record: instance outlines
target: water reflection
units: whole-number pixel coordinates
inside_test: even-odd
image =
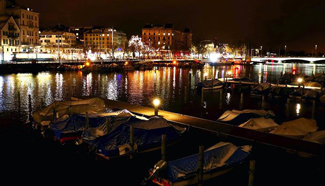
[[[167,110],[201,117],[200,113],[209,113],[203,116],[214,119],[228,109],[237,109],[240,102],[240,95],[234,92],[230,92],[218,93],[214,91],[207,92],[202,95],[196,91],[196,84],[200,82],[204,78],[204,74],[207,74],[207,78],[242,77],[248,77],[259,82],[273,82],[286,72],[295,73],[302,73],[308,75],[325,72],[325,66],[316,64],[301,64],[289,63],[287,64],[261,64],[250,66],[235,65],[227,66],[211,66],[207,65],[204,69],[191,69],[172,67],[161,67],[148,71],[134,71],[118,73],[84,73],[80,71],[76,72],[50,72],[34,74],[27,74],[29,73],[4,75],[0,76],[0,112],[6,110],[18,110],[17,95],[19,90],[21,97],[21,110],[28,111],[28,95],[31,95],[32,99],[33,108],[36,108],[42,98],[47,106],[54,101],[63,100],[68,100],[73,96],[95,96],[115,100],[125,101],[134,104],[146,106],[151,106],[151,101],[153,97],[159,97],[163,100],[161,108]],[[244,106],[248,108],[260,109],[260,101],[246,99],[245,95]],[[296,112],[295,116],[303,116],[301,110],[307,111],[308,104],[298,104],[291,110]]]

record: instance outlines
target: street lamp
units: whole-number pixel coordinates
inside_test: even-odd
[[[297,81],[299,85],[299,89],[303,81],[303,78],[298,78]]]
[[[158,108],[161,102],[160,99],[156,98],[153,100],[153,104],[155,109],[155,116],[158,116]]]
[[[315,57],[317,57],[317,45],[315,45]]]
[[[286,55],[286,50],[287,46],[285,44],[284,48],[285,46],[285,57]]]

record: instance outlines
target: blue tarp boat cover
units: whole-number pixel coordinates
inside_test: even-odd
[[[70,117],[66,117],[61,120],[58,120],[50,124],[50,128],[54,133],[57,139],[61,139],[63,134],[65,134],[82,133],[85,129],[86,131],[86,118],[84,114],[75,114]],[[87,130],[91,131],[91,129],[96,129],[100,128],[101,130],[102,131],[95,130],[95,132],[94,136],[99,135],[97,136],[103,135],[106,133],[103,131],[108,131],[106,125],[104,125],[106,122],[106,118],[112,118],[118,116],[124,116],[123,118],[126,116],[133,116],[131,115],[133,114],[126,110],[122,110],[120,111],[105,113],[93,113],[88,115],[89,119],[89,126]],[[109,131],[113,130],[115,126],[113,125],[109,125],[110,129]]]
[[[238,164],[244,161],[249,155],[251,150],[251,146],[241,146],[237,147],[231,143],[225,142],[220,142],[215,145],[204,151],[204,165],[203,169],[204,173],[210,173],[215,172],[221,169],[233,166],[233,165]],[[198,153],[190,156],[169,162],[168,163],[167,174],[169,181],[174,182],[180,181],[197,175],[198,165]]]
[[[150,148],[160,147],[161,143],[161,138],[162,134],[166,134],[166,139],[167,143],[173,142],[179,139],[182,133],[186,131],[186,128],[179,127],[172,124],[160,117],[152,117],[148,120],[144,120],[135,117],[131,117],[127,122],[119,125],[115,130],[104,136],[94,139],[93,145],[97,152],[107,157],[117,156],[122,155],[126,153],[131,149],[130,142],[130,125],[133,125],[134,133],[134,149],[138,151],[142,151],[152,149]]]
[[[239,125],[244,123],[253,118],[258,118],[262,117],[267,118],[275,118],[275,114],[271,111],[259,110],[252,110],[249,109],[245,110],[229,110],[223,113],[218,119],[218,121],[225,123],[236,125]]]

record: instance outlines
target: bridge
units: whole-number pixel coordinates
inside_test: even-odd
[[[307,62],[311,63],[324,62],[325,64],[325,57],[254,57],[250,59],[252,60],[250,61],[259,63],[272,62],[283,63],[288,61],[293,62],[291,61],[302,62]]]

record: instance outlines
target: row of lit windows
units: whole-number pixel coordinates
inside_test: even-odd
[[[27,35],[30,36],[37,36],[38,35],[36,31],[35,33],[31,31],[27,31]],[[25,35],[25,30],[22,30],[22,35]]]
[[[171,35],[174,36],[174,33],[170,34],[172,33],[167,33],[168,37],[169,36]],[[143,35],[146,35],[147,33],[145,31]],[[163,33],[161,34],[165,36],[166,34],[166,33]],[[150,31],[148,34],[149,35],[151,35]],[[159,35],[161,35],[160,31],[158,34]],[[155,35],[155,32],[152,34]]]
[[[106,40],[103,38],[92,38],[94,39],[90,38],[89,40],[91,41],[92,40]],[[88,40],[88,38],[85,38],[85,40]],[[109,40],[109,38],[105,38],[108,40]]]
[[[14,45],[15,46],[19,45],[19,40],[4,39],[3,39],[3,44]]]
[[[34,18],[36,22],[37,20],[37,16],[35,16],[27,14],[26,17],[27,19],[31,19],[32,21]],[[25,18],[25,14],[23,12],[22,14],[22,18]]]
[[[85,34],[86,37],[95,36],[99,37],[102,36],[100,37],[109,36],[109,34],[108,34]]]

